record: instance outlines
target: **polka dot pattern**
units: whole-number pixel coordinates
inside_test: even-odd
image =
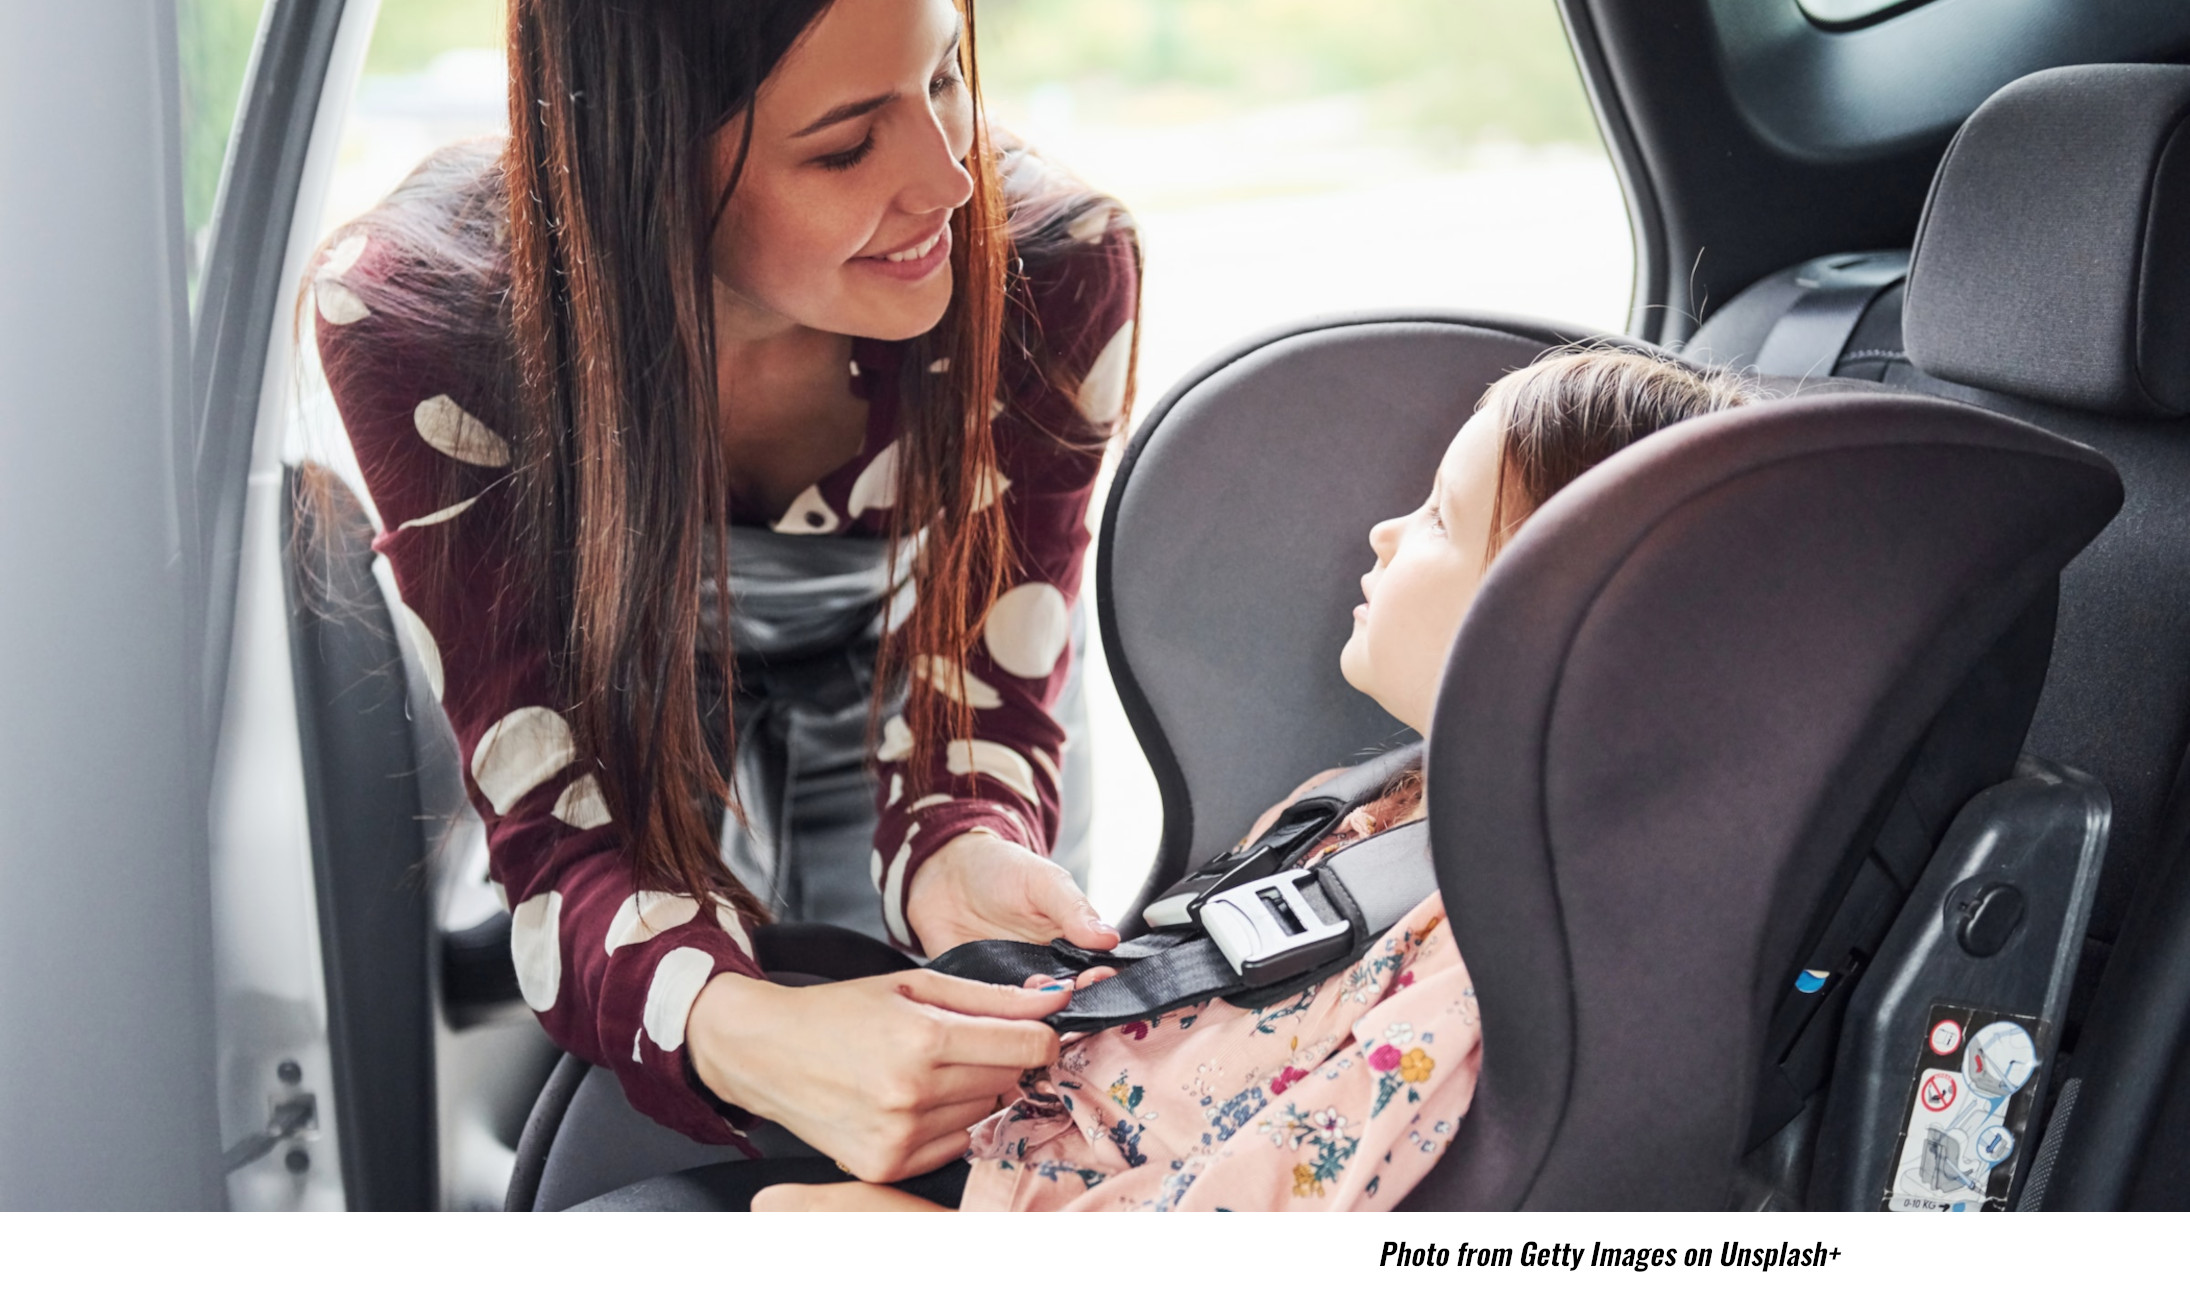
[[[604,938],[606,952],[612,954],[622,947],[644,941],[692,920],[699,912],[699,903],[691,897],[667,892],[639,891],[626,898],[611,919]]]
[[[1003,703],[1003,696],[992,686],[961,666],[925,655],[915,657],[913,664],[914,675],[951,700],[965,704],[977,710],[999,709]]]
[[[882,740],[876,752],[877,759],[882,762],[900,762],[911,756],[913,748],[913,735],[902,718],[893,716],[884,723]]]
[[[954,801],[954,796],[947,794],[931,794],[918,799],[908,807],[908,813],[915,813]]]
[[[426,527],[449,521],[461,515],[477,503],[479,497],[475,496],[447,507],[399,524],[396,531]]]
[[[837,530],[842,522],[816,486],[810,486],[795,499],[781,518],[771,525],[771,530],[781,534],[798,535],[815,535],[831,533]]]
[[[559,997],[561,969],[560,944],[560,919],[563,900],[560,891],[549,891],[521,901],[512,913],[511,953],[522,998],[531,1009],[541,1014],[552,1010]]]
[[[993,741],[975,739],[950,741],[947,752],[947,767],[955,775],[985,775],[1001,782],[1030,801],[1039,801],[1032,768],[1025,757],[1010,747]]]
[[[749,958],[753,958],[753,945],[745,924],[735,908],[725,899],[716,896],[713,900],[713,915],[718,926],[728,934],[734,944]]]
[[[872,510],[890,509],[896,504],[901,453],[900,443],[893,441],[879,453],[858,475],[849,495],[847,508],[855,518]]]
[[[410,643],[419,669],[436,702],[442,698],[444,690],[443,665],[438,645],[421,617],[405,603],[397,602],[393,607],[395,619],[401,626]]]
[[[353,324],[369,317],[371,313],[356,292],[338,280],[331,278],[320,278],[313,283],[313,296],[319,315],[330,324],[338,326]]]
[[[678,1050],[684,1044],[686,1025],[693,1004],[714,970],[714,959],[699,948],[680,947],[665,955],[657,965],[649,987],[642,1015],[642,1028],[657,1047],[666,1052]]]
[[[1108,206],[1099,206],[1077,218],[1067,226],[1066,231],[1069,237],[1076,242],[1090,244],[1098,242],[1109,229],[1112,213]]]
[[[340,241],[328,252],[315,276],[313,294],[318,312],[328,323],[340,326],[354,323],[369,317],[371,313],[357,293],[341,280],[353,268],[367,249],[368,237],[357,233]]]
[[[481,737],[473,752],[470,767],[474,780],[498,816],[507,814],[518,801],[575,760],[575,741],[567,721],[552,709],[534,706],[517,709],[490,727]]]
[[[569,784],[558,797],[552,809],[552,816],[577,829],[590,830],[611,822],[612,818],[596,775],[588,774]]]
[[[904,790],[904,782],[902,773],[892,773],[889,791],[885,806],[893,807],[901,800]]]
[[[971,507],[976,512],[986,509],[1000,501],[1011,486],[1011,479],[991,468],[975,491]]]
[[[1069,607],[1060,589],[1046,582],[1030,582],[1013,588],[1000,597],[990,612],[983,635],[992,660],[1005,671],[1025,679],[1046,679],[1053,671],[1070,638]]]
[[[510,446],[481,421],[463,409],[450,396],[443,394],[421,401],[413,411],[413,424],[422,438],[441,453],[464,463],[489,467],[507,467],[511,458]]]
[[[1093,425],[1106,429],[1122,416],[1133,345],[1134,323],[1128,320],[1109,340],[1090,367],[1075,396],[1075,403],[1081,414]]]

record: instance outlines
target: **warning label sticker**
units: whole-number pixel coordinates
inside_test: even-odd
[[[2015,1158],[2035,1098],[2029,1086],[2037,1070],[2037,1018],[1937,1003],[1929,1017],[1930,1028],[1917,1053],[1917,1067],[1899,1143],[1896,1166],[1883,1200],[1885,1209],[1902,1212],[1962,1212],[2004,1210],[2016,1165]]]

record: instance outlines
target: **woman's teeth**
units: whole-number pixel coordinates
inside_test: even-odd
[[[937,233],[919,245],[894,253],[884,255],[883,260],[894,262],[906,262],[920,259],[932,251],[943,236],[943,229],[939,228]]]

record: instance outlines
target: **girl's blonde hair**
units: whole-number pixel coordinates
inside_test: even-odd
[[[1488,553],[1494,557],[1523,522],[1555,494],[1591,468],[1650,433],[1677,422],[1752,403],[1763,394],[1735,372],[1701,367],[1664,357],[1606,346],[1577,346],[1554,352],[1490,385],[1477,409],[1491,411],[1501,430],[1501,450]]]

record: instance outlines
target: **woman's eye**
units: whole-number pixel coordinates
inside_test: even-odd
[[[931,97],[941,96],[960,84],[962,79],[957,68],[953,65],[933,78],[928,86]]]
[[[1432,532],[1442,535],[1446,532],[1445,524],[1440,511],[1435,504],[1430,504],[1425,508],[1426,519]]]
[[[848,170],[856,166],[868,156],[874,145],[874,137],[871,131],[860,143],[850,149],[820,157],[814,160],[815,164],[825,170],[839,172]]]

